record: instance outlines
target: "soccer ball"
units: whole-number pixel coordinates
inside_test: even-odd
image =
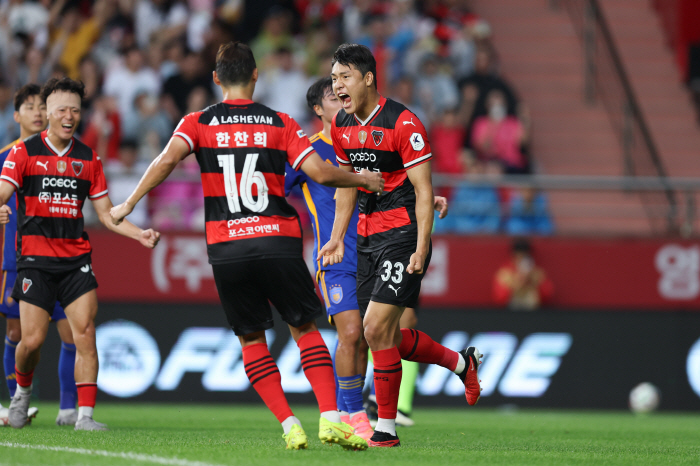
[[[657,387],[648,382],[643,382],[632,389],[629,396],[629,406],[632,411],[639,414],[653,411],[658,407],[660,400],[660,393]]]

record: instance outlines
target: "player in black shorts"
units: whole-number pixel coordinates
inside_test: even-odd
[[[26,425],[34,370],[39,361],[41,348],[47,334],[50,319],[57,301],[63,306],[76,346],[75,377],[78,399],[78,417],[74,430],[108,430],[106,426],[92,419],[97,391],[98,360],[95,337],[94,319],[97,312],[97,282],[91,266],[91,246],[83,224],[82,208],[86,199],[90,198],[100,221],[110,230],[136,240],[148,248],[154,248],[160,235],[150,229],[145,231],[128,222],[118,226],[113,225],[109,215],[111,207],[101,161],[94,151],[73,136],[80,122],[84,85],[68,78],[48,80],[41,92],[41,99],[46,103],[49,127],[14,146],[3,165],[0,186],[0,224],[8,224],[10,215],[17,215],[17,276],[11,297],[19,302],[22,338],[16,349],[15,364],[17,388],[9,409],[9,422],[15,429]],[[6,204],[16,189],[18,208],[14,211]]]
[[[287,449],[307,448],[308,440],[299,420],[293,415],[282,390],[279,371],[267,347],[265,331],[273,326],[269,299],[287,323],[300,350],[302,366],[318,400],[321,413],[319,437],[323,442],[339,443],[346,448],[366,449],[367,442],[353,433],[352,428],[341,421],[337,410],[332,360],[314,321],[323,311],[308,270],[303,260],[301,228],[297,212],[286,202],[284,187],[285,163],[295,170],[302,169],[310,178],[321,184],[338,187],[361,186],[371,192],[381,192],[383,185],[381,175],[367,171],[351,174],[322,161],[297,123],[287,115],[253,102],[252,98],[258,74],[253,54],[245,44],[233,42],[220,46],[213,78],[221,88],[224,98],[223,102],[185,116],[177,127],[172,138],[161,155],[152,163],[134,192],[125,203],[112,209],[113,221],[118,224],[144,195],[167,178],[179,161],[194,152],[200,165],[205,202],[206,232],[209,260],[212,265],[218,292],[229,322],[241,342],[245,368],[250,382],[283,426]]]
[[[369,446],[388,447],[400,445],[395,429],[398,396],[402,373],[401,359],[438,364],[455,372],[464,382],[467,401],[471,406],[479,400],[480,388],[477,371],[481,356],[476,348],[470,347],[458,353],[439,345],[422,332],[412,329],[399,329],[399,323],[403,310],[417,305],[422,277],[430,262],[434,203],[430,163],[432,156],[425,128],[417,117],[402,105],[379,95],[376,84],[376,61],[367,47],[355,44],[343,44],[336,50],[332,62],[333,90],[342,103],[342,108],[334,118],[331,132],[338,163],[348,171],[358,172],[364,169],[382,173],[386,188],[380,196],[363,189],[338,189],[335,221],[331,239],[320,252],[325,265],[341,262],[344,254],[343,240],[355,205],[359,201],[357,296],[361,311],[366,310],[363,326],[374,360],[374,378],[379,419]]]

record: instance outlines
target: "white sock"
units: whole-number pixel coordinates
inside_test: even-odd
[[[395,419],[387,419],[379,418],[374,430],[377,431],[388,433],[392,435],[396,436]]]
[[[330,411],[322,412],[320,416],[333,423],[341,423],[339,411],[335,410],[334,411]]]
[[[16,388],[16,393],[20,393],[24,395],[26,394],[27,395],[31,394],[32,390],[32,385],[31,385],[27,387],[23,387],[19,385],[17,385]]]
[[[94,407],[89,407],[79,406],[78,411],[78,420],[82,419],[84,417],[88,417],[92,418],[93,417]]]
[[[343,411],[339,410],[338,412],[340,417],[345,416],[349,416],[349,412],[345,411]]]
[[[355,413],[350,413],[350,419],[354,418],[357,415],[362,413],[366,413],[365,412],[363,409],[362,411],[354,412]]]
[[[466,366],[466,362],[463,357],[461,353],[457,353],[459,358],[458,357],[458,362],[456,367],[454,371],[454,373],[458,374],[462,372],[465,368]]]
[[[69,415],[75,412],[77,410],[73,409],[59,409],[59,416],[62,416]]]
[[[291,429],[291,428],[294,424],[298,424],[301,428],[301,422],[295,416],[291,416],[287,418],[281,423],[283,428],[284,432],[285,435],[289,433]]]

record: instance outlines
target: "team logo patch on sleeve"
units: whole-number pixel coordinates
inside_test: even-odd
[[[3,165],[3,167],[11,169],[14,169],[15,167],[15,162],[9,161],[5,161]]]
[[[361,144],[363,144],[366,142],[367,138],[367,132],[363,130],[360,130],[358,134],[358,138]]]
[[[377,130],[373,130],[371,134],[372,134],[373,140],[376,146],[380,145],[383,139],[383,131]]]
[[[76,161],[72,161],[71,164],[73,171],[76,176],[78,176],[81,174],[83,167],[83,162]]]
[[[419,151],[423,149],[425,147],[425,143],[421,134],[417,132],[415,132],[411,135],[410,142],[412,146],[415,151]]]
[[[297,134],[299,138],[305,137],[306,136],[303,130],[301,129],[299,130],[298,130],[296,134]]]
[[[33,283],[31,279],[24,278],[22,284],[22,290],[25,295]]]
[[[330,299],[334,304],[338,304],[342,301],[343,295],[343,293],[342,286],[338,285],[332,285],[329,290]]]

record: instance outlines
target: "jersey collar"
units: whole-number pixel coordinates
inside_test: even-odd
[[[47,130],[44,130],[41,134],[42,138],[49,149],[57,156],[62,157],[68,153],[71,149],[73,145],[73,137],[67,146],[61,152],[53,145],[49,139],[47,134]]]
[[[377,114],[381,109],[387,100],[382,96],[381,96],[379,101],[377,105],[370,115],[369,115],[365,121],[361,120],[358,118],[356,113],[354,114],[353,115],[356,120],[360,125],[360,126],[364,126],[368,124]]]
[[[321,140],[330,145],[332,145],[332,141],[327,138],[323,133],[322,131],[317,133],[318,136]]]
[[[249,105],[255,103],[251,100],[245,99],[233,99],[229,100],[224,100],[223,103],[231,105]]]

